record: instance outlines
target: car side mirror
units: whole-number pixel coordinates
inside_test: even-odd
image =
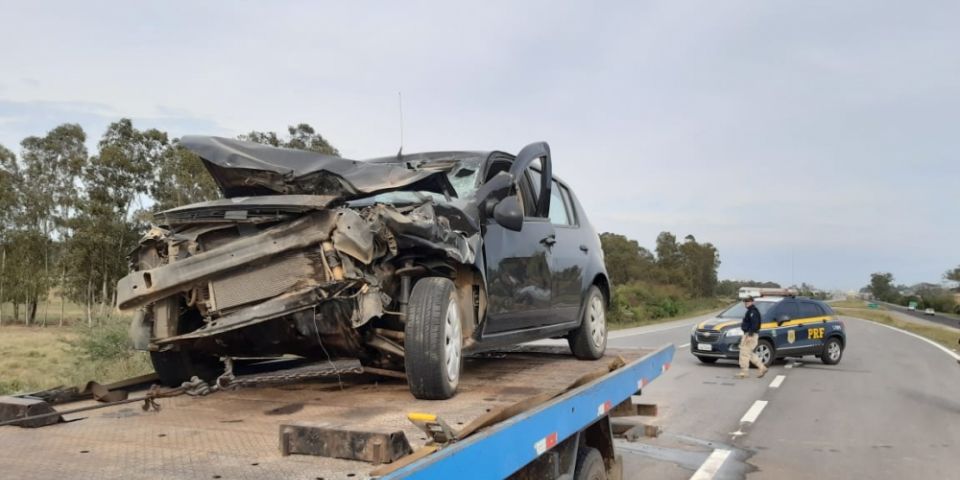
[[[515,195],[510,195],[498,202],[493,209],[493,216],[497,223],[507,229],[515,231],[521,231],[523,222],[523,212],[519,202]]]
[[[777,321],[778,325],[782,324],[790,320],[790,317],[787,315],[781,315],[777,317]]]

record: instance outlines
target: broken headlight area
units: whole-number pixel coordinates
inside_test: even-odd
[[[309,195],[283,197],[289,206],[267,195],[238,209],[237,199],[210,202],[191,210],[178,209],[165,217],[165,226],[151,228],[131,256],[132,272],[118,283],[118,306],[127,309],[140,309],[134,321],[134,337],[139,347],[159,351],[179,349],[222,356],[262,356],[291,354],[313,357],[354,357],[372,365],[402,366],[403,346],[404,275],[427,272],[449,276],[461,265],[474,263],[479,236],[457,208],[428,201],[399,207],[380,203],[359,207],[317,208],[324,203]],[[452,212],[457,228],[452,227],[450,217],[437,212]]]

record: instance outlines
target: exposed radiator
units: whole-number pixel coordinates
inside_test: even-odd
[[[315,267],[314,260],[302,252],[273,257],[266,264],[247,267],[232,271],[228,275],[209,282],[211,310],[220,311],[238,306],[271,298],[291,290],[297,283],[322,283],[322,270]]]

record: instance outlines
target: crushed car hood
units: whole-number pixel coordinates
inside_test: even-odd
[[[443,171],[409,169],[402,164],[362,162],[308,151],[281,148],[250,142],[212,136],[185,136],[180,140],[183,146],[199,156],[226,198],[236,197],[281,194],[297,194],[320,195],[342,200],[403,189],[438,193],[455,196],[455,191]]]

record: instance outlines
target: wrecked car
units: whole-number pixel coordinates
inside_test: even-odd
[[[136,347],[148,351],[162,382],[174,386],[195,376],[210,380],[224,370],[220,357],[257,358],[295,355],[310,359],[357,359],[365,366],[404,374],[415,397],[444,400],[455,395],[465,354],[550,337],[567,339],[574,355],[587,360],[602,357],[607,341],[606,312],[611,293],[599,239],[569,186],[553,177],[549,146],[542,142],[528,145],[515,156],[502,152],[431,152],[359,161],[217,137],[186,136],[181,143],[198,155],[216,182],[224,198],[179,207],[160,213],[131,256],[131,273],[118,282],[118,307],[137,310],[130,330]]]

